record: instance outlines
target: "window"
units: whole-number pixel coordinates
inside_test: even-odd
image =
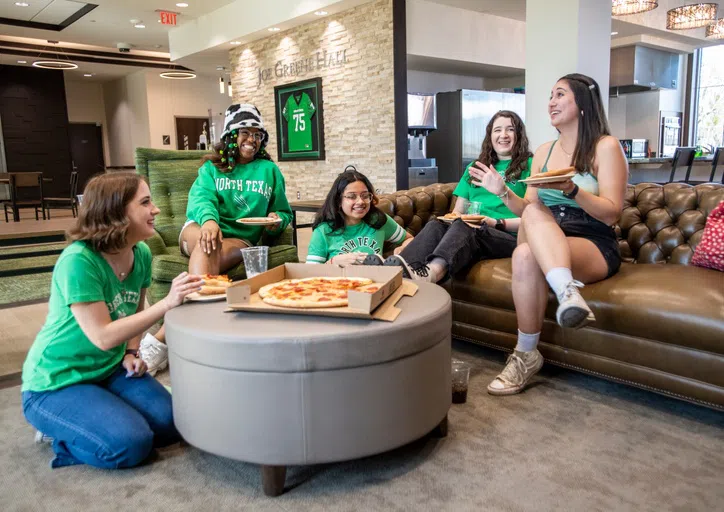
[[[718,45],[697,50],[699,64],[696,94],[696,113],[694,139],[696,146],[701,146],[704,153],[712,153],[717,146],[724,146],[724,45]]]

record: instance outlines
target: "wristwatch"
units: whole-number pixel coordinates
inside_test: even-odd
[[[138,358],[140,357],[139,353],[139,349],[126,349],[125,351],[124,358],[126,354],[127,355],[132,355],[136,358]]]
[[[495,229],[503,231],[505,231],[505,223],[504,219],[496,219],[495,228]]]
[[[574,184],[574,188],[573,189],[570,193],[562,192],[563,196],[569,199],[574,199],[577,194],[579,191],[579,186],[576,184]]]

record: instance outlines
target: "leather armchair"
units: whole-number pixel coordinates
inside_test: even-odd
[[[539,348],[548,362],[724,411],[724,273],[689,265],[694,249],[701,238],[707,216],[724,198],[724,186],[717,184],[688,185],[683,183],[658,184],[644,183],[628,186],[624,209],[616,229],[624,262],[619,273],[609,279],[586,286],[581,292],[596,315],[596,323],[581,330],[561,329],[555,321],[556,300],[551,291]],[[512,271],[510,258],[478,262],[465,277],[452,279],[445,284],[453,300],[453,337],[510,352],[516,344],[517,326],[511,288]],[[426,221],[452,210],[454,184],[436,184],[383,196],[379,206],[415,235]]]

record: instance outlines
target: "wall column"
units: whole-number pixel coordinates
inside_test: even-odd
[[[610,64],[611,0],[526,0],[526,66],[525,78],[526,94],[526,128],[533,152],[541,144],[556,137],[556,131],[550,124],[547,109],[550,92],[557,79],[564,75],[576,72],[591,76],[600,84],[605,109],[608,111],[609,70]]]

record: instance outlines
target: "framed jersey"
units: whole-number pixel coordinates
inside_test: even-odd
[[[278,161],[313,160],[325,160],[322,103],[322,78],[315,78],[275,87],[275,107],[278,155]]]

